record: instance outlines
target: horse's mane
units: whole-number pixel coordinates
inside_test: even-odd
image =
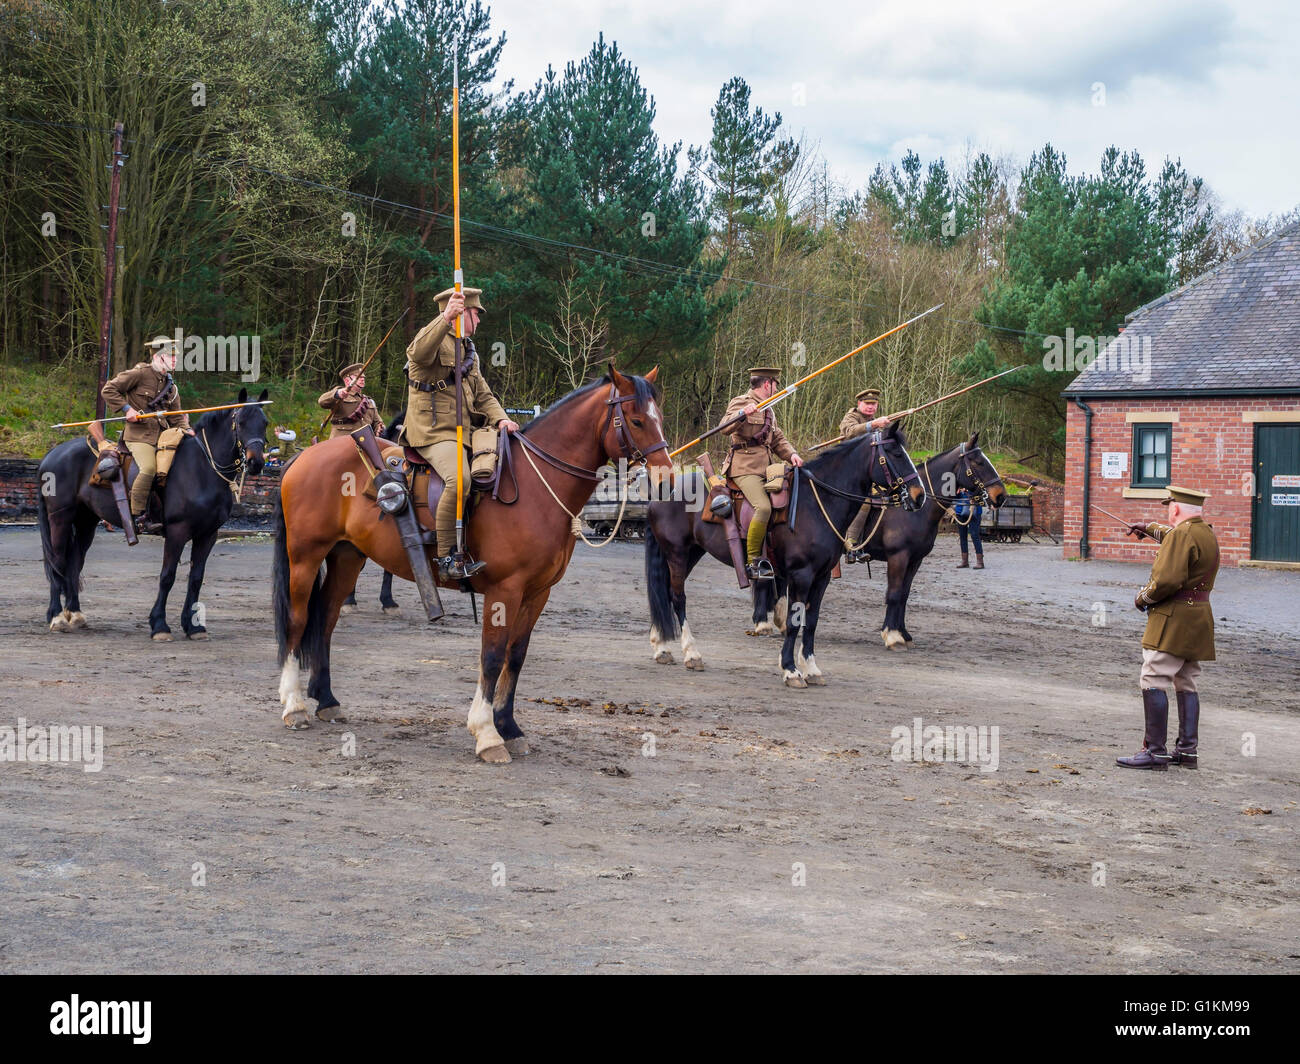
[[[551,403],[547,408],[529,422],[521,431],[527,433],[559,410],[597,389],[612,383],[612,375],[607,373],[600,378],[589,381]],[[656,385],[639,376],[622,374],[633,382],[635,399],[634,406],[639,411],[644,411],[650,402],[659,400],[660,392]]]
[[[196,432],[201,429],[212,431],[222,426],[223,422],[228,422],[232,414],[239,412],[228,409],[209,411],[199,416],[197,420],[192,423],[192,427]],[[264,410],[261,406],[255,409]]]
[[[805,468],[815,473],[821,472],[847,454],[851,449],[860,445],[869,439],[870,431],[860,434],[833,446],[805,464]],[[900,425],[895,427],[894,436],[902,448],[906,451],[907,447],[907,440],[903,429]]]

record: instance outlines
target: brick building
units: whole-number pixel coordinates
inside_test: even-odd
[[[1171,482],[1210,492],[1205,513],[1221,544],[1223,564],[1300,563],[1300,224],[1295,224],[1129,315],[1123,330],[1067,387],[1067,449],[1064,534],[1066,556],[1150,562],[1156,546],[1149,540],[1133,541],[1119,525],[1090,507],[1096,504],[1134,523],[1164,516],[1157,501]]]

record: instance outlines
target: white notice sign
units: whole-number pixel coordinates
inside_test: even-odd
[[[1300,507],[1300,494],[1285,494],[1273,493],[1271,499],[1272,505],[1277,506],[1295,506]]]
[[[1102,478],[1107,479],[1121,479],[1126,475],[1128,466],[1128,452],[1103,452],[1102,457]]]
[[[1300,475],[1292,474],[1294,475],[1275,474],[1272,478],[1272,482],[1271,486],[1274,488],[1300,488]]]

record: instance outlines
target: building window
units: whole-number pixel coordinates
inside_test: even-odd
[[[1135,424],[1133,428],[1133,477],[1131,487],[1165,488],[1170,482],[1171,424]]]

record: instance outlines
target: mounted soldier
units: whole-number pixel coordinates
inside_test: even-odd
[[[891,423],[889,417],[876,417],[881,396],[880,389],[872,387],[857,393],[853,407],[846,412],[838,427],[843,439],[849,439],[869,431],[883,429]],[[851,524],[845,538],[851,543],[860,543],[872,506],[865,502]],[[851,564],[861,560],[868,553],[864,547],[846,553],[845,561]]]
[[[138,469],[130,493],[130,510],[136,531],[141,534],[160,534],[163,525],[148,515],[148,507],[156,475],[165,478],[182,435],[194,436],[187,414],[166,415],[141,418],[141,414],[181,410],[179,391],[173,376],[177,359],[177,344],[173,338],[158,336],[144,346],[151,351],[151,359],[122,372],[105,383],[101,390],[106,406],[124,415],[127,421],[122,437]]]
[[[318,406],[330,412],[330,439],[369,425],[378,437],[383,433],[385,426],[374,400],[364,394],[365,380],[362,363],[353,363],[339,372],[344,387],[333,389],[322,394],[318,400]]]
[[[1121,767],[1164,770],[1170,762],[1194,769],[1197,765],[1199,706],[1196,678],[1201,671],[1200,662],[1215,660],[1213,616],[1210,597],[1221,558],[1216,535],[1202,517],[1206,492],[1169,485],[1167,498],[1169,525],[1155,523],[1130,525],[1130,534],[1150,536],[1160,544],[1149,581],[1134,599],[1136,608],[1149,614],[1142,640],[1143,662],[1140,679],[1145,721],[1144,749],[1132,756],[1116,758]],[[1168,695],[1165,687],[1170,683],[1175,688],[1178,716],[1178,734],[1173,755],[1167,754]]]
[[[436,515],[438,563],[443,577],[459,580],[473,576],[485,566],[457,551],[455,527],[458,500],[455,488],[459,463],[462,492],[467,495],[472,484],[468,460],[471,429],[476,425],[518,431],[519,425],[508,417],[482,375],[471,338],[485,309],[481,299],[481,289],[466,287],[459,293],[450,288],[435,296],[441,313],[418,333],[407,349],[406,373],[409,386],[406,421],[400,438],[434,468],[446,485],[438,502]],[[456,345],[452,327],[460,315],[463,351],[460,396],[456,396]],[[459,407],[464,443],[457,455],[457,412]]]
[[[772,580],[775,574],[769,561],[760,557],[772,509],[766,486],[768,467],[777,458],[800,467],[804,462],[776,424],[773,410],[769,407],[759,411],[758,405],[775,395],[779,388],[780,370],[773,367],[749,368],[750,390],[730,401],[723,418],[723,423],[743,413],[746,417],[730,432],[731,446],[721,471],[723,477],[730,476],[755,511],[746,540],[746,570],[752,580]]]

